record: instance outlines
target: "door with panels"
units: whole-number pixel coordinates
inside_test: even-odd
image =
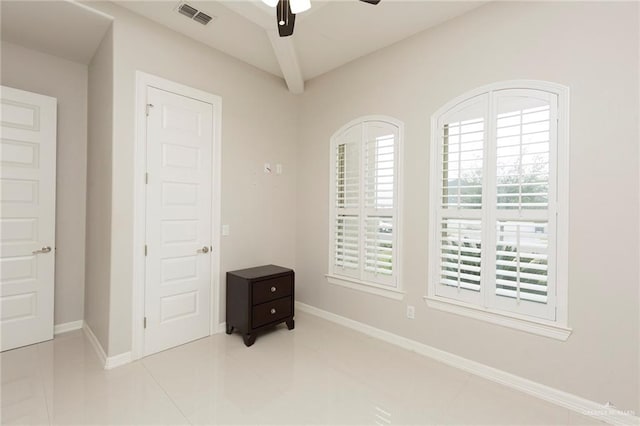
[[[147,91],[147,121],[146,160],[147,174],[146,197],[145,337],[144,354],[147,355],[206,336],[210,333],[212,265],[212,196],[213,106],[205,102],[148,86]]]
[[[0,146],[0,317],[1,329],[0,350],[6,350],[53,339],[54,287],[56,156],[56,130],[57,102],[55,98],[2,86],[0,90],[0,119],[1,123]]]

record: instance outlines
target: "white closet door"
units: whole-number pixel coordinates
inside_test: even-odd
[[[212,180],[213,105],[173,93],[149,87],[147,93],[149,112],[147,123],[147,192],[146,233],[147,254],[146,261],[145,310],[146,323],[145,336],[145,355],[153,353],[209,335],[211,307]]]
[[[1,331],[0,347],[2,351],[43,341],[53,338],[55,240],[56,139],[56,99],[50,97],[2,86],[0,90],[0,119],[1,123],[0,146],[0,314]]]

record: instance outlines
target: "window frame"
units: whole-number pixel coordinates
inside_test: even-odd
[[[568,323],[568,263],[569,173],[569,88],[556,83],[534,80],[509,80],[490,84],[472,90],[449,101],[431,116],[429,195],[429,268],[427,292],[424,298],[428,306],[441,310],[565,341],[571,333]],[[495,144],[488,145],[487,138],[495,135],[495,121],[497,114],[493,100],[498,98],[493,92],[531,90],[547,92],[557,97],[557,114],[555,164],[554,170],[550,170],[550,183],[555,171],[555,204],[554,208],[548,207],[550,224],[554,221],[551,215],[555,210],[555,239],[549,242],[549,250],[555,249],[554,266],[555,293],[548,298],[555,303],[555,320],[540,318],[520,312],[501,309],[494,302],[494,285],[485,285],[486,276],[492,277],[492,272],[483,274],[479,296],[474,300],[443,296],[438,292],[441,271],[439,251],[439,226],[442,194],[441,177],[442,167],[440,154],[443,148],[439,124],[441,118],[477,98],[486,97],[484,156],[489,156],[486,161],[483,156],[484,168],[495,165]],[[493,227],[487,220],[484,198],[495,196],[495,190],[487,188],[494,182],[483,172],[482,187],[483,206],[480,216],[483,238]],[[483,247],[493,241],[495,237],[483,241]],[[483,250],[482,258],[485,259],[487,251]],[[492,217],[497,220],[499,214]]]
[[[403,194],[403,180],[402,175],[403,163],[404,123],[392,117],[383,115],[367,115],[355,119],[340,127],[330,138],[330,150],[329,161],[330,165],[329,192],[329,238],[327,278],[328,283],[396,300],[402,300],[405,294],[402,288],[401,270],[402,248],[402,222],[401,218]],[[381,122],[394,126],[397,130],[397,140],[394,146],[394,189],[393,226],[393,271],[392,275],[395,279],[395,286],[387,285],[366,280],[364,273],[357,276],[342,275],[335,272],[335,227],[338,209],[336,202],[336,172],[337,168],[335,154],[338,144],[345,133],[355,126],[363,126],[369,122]],[[364,143],[362,139],[358,142],[359,148],[360,173],[359,178],[360,193],[362,194],[365,177],[363,167]],[[359,221],[361,230],[366,220],[366,214],[367,208],[361,199]],[[364,247],[365,235],[361,232],[359,236],[359,246]],[[365,267],[360,264],[360,271]],[[364,261],[361,254],[360,262]]]

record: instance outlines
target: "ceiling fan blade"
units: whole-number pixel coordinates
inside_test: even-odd
[[[277,10],[276,17],[277,15],[277,24],[278,30],[280,37],[285,37],[290,36],[294,33],[295,19],[296,15],[292,13],[290,7],[289,0],[280,0],[276,8]]]
[[[370,4],[375,5],[379,4],[381,0],[360,0],[360,1]]]

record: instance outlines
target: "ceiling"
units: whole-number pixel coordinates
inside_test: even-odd
[[[216,18],[206,27],[177,13],[178,0],[130,1],[114,1],[119,5],[285,80],[292,93],[303,93],[305,82],[356,59],[467,12],[485,3],[480,1],[383,0],[376,6],[353,0],[312,0],[312,9],[297,16],[295,34],[291,37],[280,38],[277,33],[275,10],[258,0],[186,0],[191,5]],[[112,21],[110,17],[74,0],[52,1],[21,1],[1,0],[1,36],[3,40],[85,64],[89,62]]]
[[[29,48],[77,62],[88,64],[112,22],[110,17],[80,4],[67,1],[12,1],[0,0],[1,13],[0,34],[2,40],[14,43]]]
[[[357,58],[397,42],[412,35],[463,14],[485,3],[484,1],[423,1],[383,0],[376,7],[356,0],[312,0],[312,9],[297,16],[295,32],[292,37],[280,38],[277,34],[275,11],[258,0],[215,1],[187,0],[189,4],[216,18],[209,25],[203,26],[177,13],[178,0],[168,1],[126,1],[115,1],[115,3],[274,75],[285,78],[291,92],[298,93],[304,91],[304,82],[343,65]]]

